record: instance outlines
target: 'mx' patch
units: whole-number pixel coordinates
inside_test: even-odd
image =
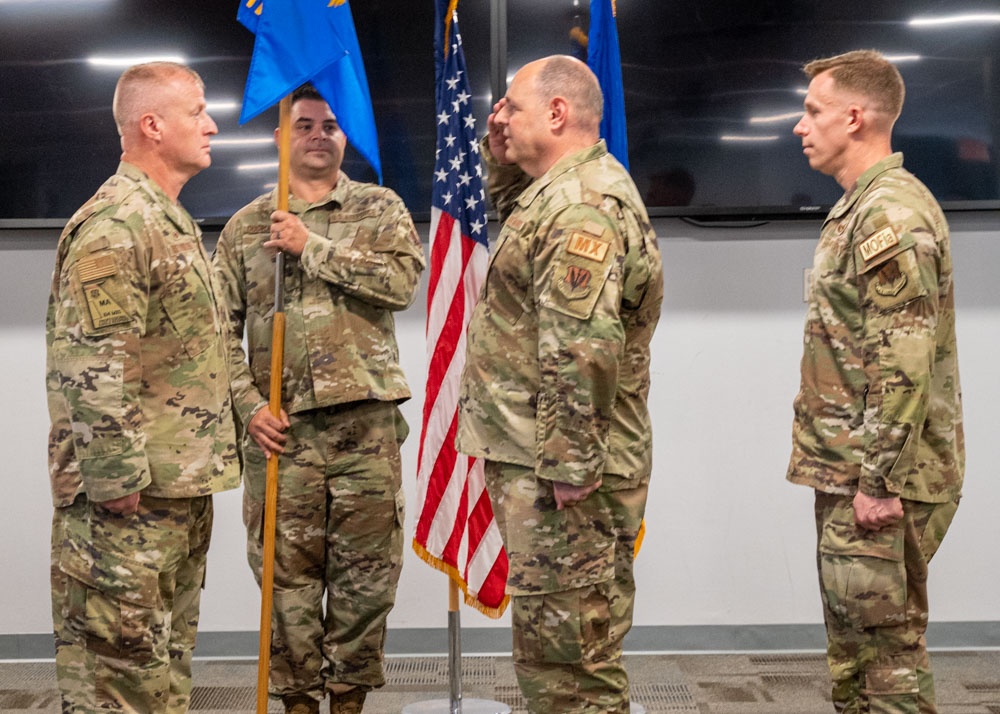
[[[899,239],[891,227],[885,227],[875,233],[866,239],[860,244],[859,248],[861,255],[866,262],[895,246],[899,244]]]
[[[130,316],[102,285],[104,279],[117,274],[117,266],[112,256],[104,255],[80,261],[77,269],[94,328],[102,328],[130,322]]]
[[[603,263],[610,247],[610,243],[590,235],[578,232],[574,232],[570,237],[566,249],[568,253],[599,263]]]

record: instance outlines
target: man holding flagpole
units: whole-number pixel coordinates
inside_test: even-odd
[[[415,227],[401,199],[388,188],[353,181],[340,169],[347,140],[328,102],[309,84],[295,91],[291,100],[290,211],[276,210],[274,192],[263,195],[235,214],[221,233],[213,263],[229,305],[232,328],[230,343],[234,404],[244,437],[244,508],[249,562],[260,579],[266,456],[281,453],[275,544],[270,690],[294,714],[314,714],[329,693],[332,714],[361,713],[366,692],[384,684],[383,657],[387,615],[392,608],[402,562],[403,495],[399,449],[409,430],[397,406],[411,395],[399,364],[393,313],[411,305],[425,261]],[[281,414],[276,419],[268,410],[274,258],[278,250],[285,253],[286,346]],[[244,326],[250,353],[242,351]]]
[[[488,119],[488,133],[481,145],[487,166],[490,196],[503,224],[480,298],[470,321],[466,365],[462,376],[457,444],[460,452],[485,459],[486,483],[508,556],[515,669],[530,712],[541,714],[556,712],[626,714],[629,710],[628,680],[622,662],[622,642],[631,625],[635,587],[632,573],[634,547],[644,512],[651,469],[652,440],[648,409],[650,342],[658,319],[664,286],[656,237],[632,180],[599,137],[603,100],[598,80],[585,64],[569,56],[552,56],[523,66]]]

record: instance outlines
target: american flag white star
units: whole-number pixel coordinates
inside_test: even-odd
[[[440,83],[437,110],[438,136],[434,175],[434,204],[463,222],[463,231],[468,235],[478,234],[476,239],[484,241],[486,222],[485,217],[485,192],[482,185],[483,172],[480,160],[479,144],[475,132],[476,121],[472,111],[472,94],[468,86],[467,75],[460,69],[451,64]],[[461,39],[456,37],[451,51],[457,52]],[[473,231],[473,225],[478,225],[480,229]]]

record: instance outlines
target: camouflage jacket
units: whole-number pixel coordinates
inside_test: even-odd
[[[793,448],[787,479],[829,493],[852,494],[858,489],[874,497],[898,496],[922,502],[945,502],[960,493],[964,471],[964,441],[955,331],[955,317],[949,233],[945,218],[933,196],[914,176],[902,168],[902,156],[895,153],[872,166],[832,209],[824,224],[813,264],[801,370],[801,388],[794,405]]]
[[[228,380],[225,324],[198,226],[181,206],[173,202],[139,168],[125,163],[71,219],[60,237],[46,320],[48,405],[50,414],[49,461],[54,503],[65,507],[82,491],[93,501],[113,500],[142,489],[151,495],[170,499],[203,495],[239,486],[239,469]]]
[[[664,285],[658,245],[645,209],[627,172],[607,151],[603,142],[565,157],[521,191],[527,180],[518,168],[498,165],[483,142],[491,198],[504,221],[468,331],[467,360],[461,382],[457,446],[462,453],[533,468],[538,478],[581,485],[592,483],[606,473],[647,480],[651,470],[651,428],[647,405],[650,359],[649,344],[659,316]]]
[[[413,222],[400,197],[385,187],[352,181],[342,173],[335,189],[313,205],[291,196],[288,208],[306,224],[310,234],[301,257],[286,256],[284,282],[286,332],[282,381],[282,407],[290,413],[366,399],[399,401],[411,394],[399,363],[393,311],[403,310],[413,302],[425,260]],[[212,263],[227,300],[231,323],[230,363],[237,414],[245,428],[253,414],[267,404],[270,388],[270,359],[275,280],[273,254],[262,247],[270,232],[270,216],[277,206],[274,192],[261,196],[235,214],[222,231]],[[242,340],[245,326],[249,355],[244,354]]]

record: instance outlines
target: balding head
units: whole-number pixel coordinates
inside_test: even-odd
[[[527,64],[518,71],[491,118],[492,147],[498,135],[503,134],[502,154],[507,162],[517,163],[520,168],[533,178],[540,176],[562,157],[594,145],[599,141],[603,99],[597,78],[585,64],[571,57],[558,55],[544,58]]]
[[[571,120],[578,129],[598,134],[603,111],[603,95],[597,78],[586,64],[575,58],[565,55],[554,55],[530,64],[538,66],[535,76],[535,87],[540,99],[546,103],[557,97],[563,97],[571,107]]]

